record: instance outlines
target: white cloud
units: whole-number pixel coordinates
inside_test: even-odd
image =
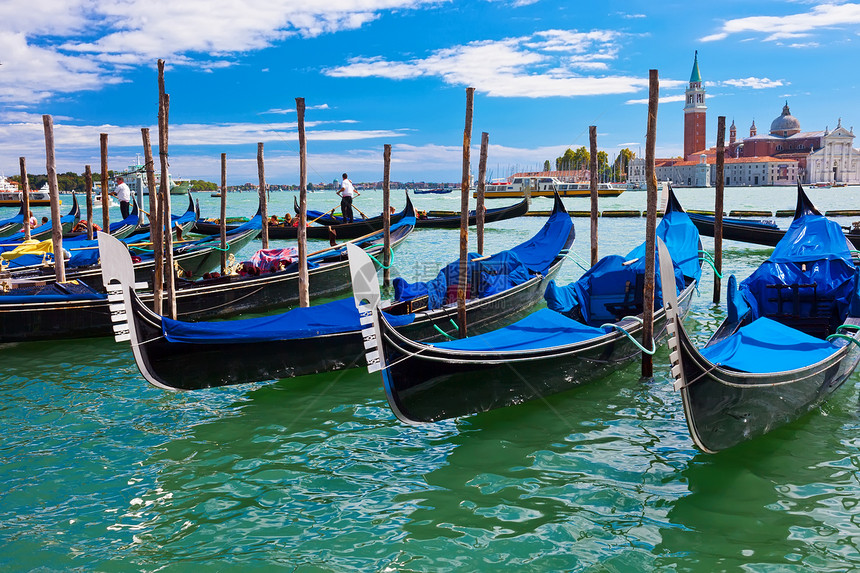
[[[346,65],[324,70],[331,77],[379,77],[401,80],[423,77],[438,77],[450,85],[469,85],[490,96],[505,97],[548,97],[632,93],[648,87],[648,78],[623,75],[589,75],[573,72],[574,68],[581,71],[603,71],[609,68],[607,62],[617,58],[619,34],[612,31],[595,31],[582,33],[568,30],[549,30],[535,33],[529,36],[492,41],[476,41],[468,44],[437,50],[426,57],[404,61],[392,61],[380,56],[351,58]]]
[[[108,142],[112,168],[116,157],[129,158],[117,161],[122,164],[142,151],[141,127],[149,127],[154,146],[157,135],[157,126],[75,125],[54,116],[54,137],[59,171],[73,170],[79,173],[85,163],[98,164],[100,133],[109,133]],[[255,143],[289,142],[298,148],[297,122],[270,123],[175,124],[170,126],[171,161],[182,156],[185,148],[214,148],[213,157],[226,149],[243,148],[256,149]],[[41,166],[45,151],[42,116],[23,112],[0,113],[0,165],[17,165],[17,157],[26,156],[33,172],[44,172]],[[306,122],[307,140],[312,146],[314,142],[392,140],[405,136],[407,130],[378,130],[340,129],[337,125],[354,121],[340,122]]]
[[[296,113],[296,108],[274,108],[263,112],[258,113],[258,115],[269,114],[276,114],[285,115],[289,114]],[[327,110],[332,108],[327,104],[319,104],[321,105],[306,106],[306,110]]]
[[[734,87],[748,87],[754,89],[763,89],[784,86],[785,82],[782,80],[772,80],[768,78],[764,78],[748,77],[749,78],[732,79],[719,82],[722,85]]]
[[[664,96],[658,98],[658,103],[665,103],[680,102],[685,101],[685,94],[678,94],[680,95]],[[649,100],[647,97],[643,99],[635,99],[627,100],[625,103],[629,105],[634,104],[648,104]]]
[[[122,82],[122,71],[134,66],[149,65],[157,58],[167,59],[173,66],[192,65],[206,71],[233,65],[229,55],[265,48],[290,35],[309,37],[357,28],[378,17],[383,11],[413,9],[436,4],[444,0],[329,0],[323,3],[300,0],[130,0],[103,2],[88,0],[6,0],[0,5],[0,101],[36,103],[52,94],[99,89],[103,84]]]
[[[838,28],[860,24],[860,4],[854,3],[828,3],[813,7],[811,11],[783,16],[755,16],[729,20],[723,23],[721,30],[713,34],[703,37],[700,41],[707,42],[721,40],[733,34],[744,33],[757,33],[766,34],[765,41],[804,37],[818,30],[825,28]]]

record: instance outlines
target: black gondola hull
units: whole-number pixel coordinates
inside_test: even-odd
[[[526,214],[529,209],[529,199],[524,200],[511,206],[487,210],[485,214],[485,223],[490,223],[515,218]],[[425,219],[417,219],[416,226],[420,228],[459,228],[461,224],[461,219],[459,214],[455,216],[445,217],[429,217]],[[472,210],[470,213],[468,224],[474,227],[477,223],[477,217]]]
[[[710,362],[702,355],[691,341],[679,321],[678,331],[681,373],[681,396],[689,430],[695,444],[705,452],[714,453],[762,435],[799,418],[824,402],[852,373],[860,360],[860,347],[852,343],[840,349],[826,360],[802,369],[768,374],[752,374],[725,369]]]
[[[501,352],[461,352],[418,345],[383,323],[381,345],[385,363],[383,378],[389,401],[398,418],[407,422],[433,422],[509,406],[552,395],[598,379],[640,357],[642,352],[623,334],[615,332],[596,340],[567,346],[527,351]],[[655,314],[654,332],[657,342],[665,336],[665,312],[660,308]],[[680,295],[679,302],[684,312],[689,307],[696,284],[691,282]],[[624,325],[633,337],[641,337],[641,326],[634,320]]]

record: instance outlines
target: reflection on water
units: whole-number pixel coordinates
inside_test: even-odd
[[[623,571],[640,570],[848,570],[860,567],[858,396],[856,375],[821,409],[762,438],[712,457],[696,452],[689,438],[681,406],[670,381],[665,347],[655,355],[655,379],[641,381],[636,363],[596,383],[541,401],[433,425],[411,427],[398,422],[388,409],[379,377],[360,370],[183,394],[168,393],[148,386],[139,375],[127,346],[106,339],[0,346],[0,454],[6,491],[0,498],[0,563],[4,570],[190,570],[198,567],[269,570],[493,570],[507,566],[519,570]],[[456,256],[457,230],[420,230],[394,255],[398,273],[413,279],[430,277]],[[724,317],[712,304],[713,275],[707,270],[686,322],[696,343],[703,344]],[[639,219],[600,220],[601,254],[626,252],[642,239],[645,221]],[[487,234],[487,251],[495,251],[526,239],[543,223],[539,217],[496,223]],[[769,249],[727,243],[723,267],[743,279],[767,256]],[[231,214],[247,214],[257,199],[250,194],[229,198]],[[576,218],[578,255],[588,257],[588,221]],[[706,191],[683,190],[681,202],[706,209]],[[624,194],[603,208],[633,208],[644,194]],[[458,199],[423,201],[418,208],[456,208]],[[788,193],[776,189],[773,209],[793,207]],[[311,207],[330,209],[335,199],[313,193]],[[292,204],[291,194],[273,194],[277,213]],[[583,271],[567,264],[558,280],[567,283]],[[731,201],[761,198],[742,189]],[[201,198],[204,215],[217,203]],[[549,209],[550,201],[536,200],[535,209]],[[372,205],[378,199],[370,192],[360,198]]]

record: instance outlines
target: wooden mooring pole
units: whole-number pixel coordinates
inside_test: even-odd
[[[261,240],[263,249],[269,249],[269,243],[267,204],[266,186],[265,175],[264,158],[263,154],[264,150],[264,142],[258,142],[257,147],[257,155],[258,177],[259,184],[258,189],[262,220],[262,229]]]
[[[485,188],[486,168],[488,152],[488,132],[482,132],[482,136],[480,152],[478,181],[477,185],[476,216],[476,228],[477,250],[478,254],[483,256],[484,252],[484,243],[485,205]]]
[[[43,114],[43,121],[46,149],[46,165],[50,195],[52,223],[52,240],[56,281],[61,284],[65,281],[64,250],[62,236],[63,232],[60,211],[60,202],[55,157],[53,126],[52,116]],[[29,226],[29,214],[25,223]]]
[[[722,262],[723,222],[724,196],[724,174],[725,152],[725,116],[718,116],[717,139],[716,164],[715,199],[714,240],[714,289],[713,300],[714,304],[719,304],[720,300],[721,281],[720,277]]]
[[[26,162],[25,157],[19,157],[21,184],[24,219],[23,229],[25,234],[24,239],[28,241],[31,239],[30,212],[29,187],[29,183],[27,175]]]
[[[162,314],[162,306],[164,279],[163,222],[161,214],[161,203],[158,196],[154,167],[154,161],[151,144],[149,128],[141,128],[144,153],[144,159],[146,176],[149,193],[149,210],[150,240],[152,244],[154,262],[153,279],[153,311],[158,314]],[[161,121],[159,111],[159,126]]]
[[[108,133],[100,133],[101,179],[100,183],[101,187],[102,221],[102,232],[109,233],[109,225],[110,221],[109,212],[110,203],[108,181]]]
[[[169,94],[165,94],[164,75],[164,60],[158,59],[158,78],[160,107],[159,112],[159,151],[161,171],[160,176],[160,200],[161,212],[159,216],[161,220],[164,233],[164,241],[163,245],[165,258],[164,278],[166,283],[167,297],[167,315],[173,319],[177,319],[177,312],[175,294],[175,274],[174,270],[171,207],[169,180],[168,146],[169,134]]]
[[[593,266],[598,262],[598,199],[597,158],[598,151],[597,146],[597,137],[596,126],[589,126],[590,151],[589,166],[590,172],[590,242],[591,264]]]
[[[93,182],[91,166],[89,165],[85,165],[85,181],[86,203],[86,220],[87,236],[88,240],[93,240],[94,236],[93,227]]]
[[[391,145],[385,143],[383,155],[384,164],[383,183],[383,230],[384,234],[383,245],[383,287],[387,289],[390,285],[391,248],[390,231],[390,173]]]
[[[466,316],[467,274],[469,201],[470,185],[470,153],[473,107],[473,101],[475,88],[469,86],[466,90],[466,113],[463,143],[463,155],[461,189],[460,253],[457,298],[459,337],[464,338],[467,334]]]
[[[309,307],[309,275],[307,263],[307,233],[306,229],[307,221],[307,158],[305,128],[305,98],[296,98],[296,104],[298,123],[298,133],[300,153],[300,198],[299,203],[300,209],[298,227],[299,275],[298,284],[300,307]]]
[[[222,276],[226,273],[227,265],[227,259],[226,220],[226,153],[221,153],[221,184],[220,188],[221,192],[220,203],[220,226],[221,252],[220,263]]]
[[[643,298],[643,320],[642,343],[644,347],[650,349],[654,347],[653,334],[655,276],[657,183],[655,171],[656,126],[659,92],[658,70],[652,69],[649,73],[649,93],[645,164],[647,191],[646,238],[646,248],[645,253],[646,261],[645,278]],[[653,362],[651,354],[643,353],[642,358],[641,373],[643,377],[649,378],[653,377]]]

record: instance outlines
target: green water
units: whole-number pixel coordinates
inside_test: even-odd
[[[128,345],[103,339],[0,346],[0,460],[4,487],[0,499],[0,571],[383,571],[648,571],[844,571],[860,569],[860,453],[857,374],[819,410],[760,439],[714,456],[697,452],[689,439],[680,401],[669,380],[665,347],[655,357],[655,378],[642,381],[636,363],[595,384],[520,406],[432,425],[410,426],[398,422],[388,408],[379,377],[359,370],[183,394],[168,393],[149,386],[138,373]],[[457,230],[418,230],[395,255],[396,272],[411,279],[431,276],[456,253]],[[600,220],[601,254],[625,253],[643,239],[644,221],[636,219]],[[711,304],[712,280],[707,271],[686,324],[701,344],[722,320],[722,311]],[[729,189],[726,209],[793,208],[793,190]],[[496,223],[487,232],[488,251],[500,249],[529,237],[543,222],[536,217]],[[725,269],[743,278],[767,256],[766,248],[727,243]],[[821,209],[855,208],[860,188],[811,191]],[[644,208],[644,194],[627,193],[602,203],[601,208]],[[251,194],[230,195],[230,215],[250,215],[257,199]],[[417,196],[417,208],[456,209],[455,196]],[[705,190],[680,190],[684,206],[706,208],[713,202]],[[579,238],[573,250],[584,259],[589,253],[587,220],[575,219]],[[382,201],[370,191],[357,203],[366,213],[377,212]],[[336,204],[333,196],[310,194],[310,207],[327,210]],[[291,194],[275,193],[272,212],[283,213],[293,203]],[[203,216],[216,214],[216,199],[201,195]],[[583,272],[570,261],[559,280],[566,283]],[[587,201],[568,200],[569,209],[587,209]],[[550,209],[551,201],[537,199],[533,209]]]

